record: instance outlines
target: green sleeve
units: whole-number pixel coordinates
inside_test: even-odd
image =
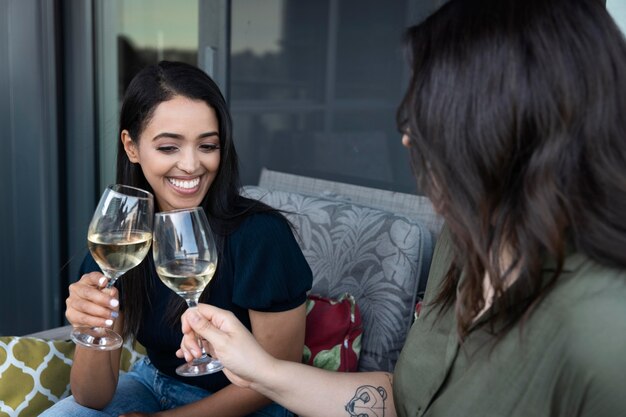
[[[625,291],[617,291],[613,293],[592,294],[583,302],[573,307],[570,324],[572,330],[567,340],[566,357],[572,369],[568,378],[561,378],[560,384],[569,385],[567,379],[571,379],[572,389],[564,389],[560,409],[565,412],[558,414],[563,416],[602,417],[626,416],[626,303],[623,297]],[[571,410],[571,404],[578,404],[578,410]]]

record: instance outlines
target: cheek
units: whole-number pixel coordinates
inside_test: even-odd
[[[216,154],[211,154],[211,157],[206,160],[205,165],[208,170],[215,175],[219,169],[221,162],[221,157],[220,153],[214,153]]]
[[[153,157],[147,157],[142,160],[141,167],[145,177],[148,179],[156,177],[165,175],[172,167],[172,163],[168,163],[157,156]]]

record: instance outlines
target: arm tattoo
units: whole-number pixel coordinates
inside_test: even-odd
[[[386,407],[385,402],[387,398],[387,391],[382,386],[376,387],[369,385],[363,385],[358,388],[350,401],[346,404],[345,408],[351,417],[384,417]]]

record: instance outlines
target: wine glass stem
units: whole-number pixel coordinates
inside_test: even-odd
[[[111,289],[114,285],[117,280],[122,274],[116,272],[112,273],[109,271],[103,271],[103,275],[108,279],[108,283],[107,284],[103,289],[104,290],[102,291]]]
[[[197,333],[196,335],[198,344],[201,349],[202,357],[197,359],[203,359],[207,357],[208,356],[206,352],[203,344],[202,339]],[[189,308],[194,308],[198,307],[197,300],[192,299],[188,299],[187,302]]]
[[[115,284],[117,280],[123,273],[115,272],[108,270],[107,271],[103,271],[103,275],[108,279],[108,282],[104,289],[108,289],[112,288]]]

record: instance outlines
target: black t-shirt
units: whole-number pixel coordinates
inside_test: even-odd
[[[312,284],[312,273],[285,219],[275,214],[259,213],[250,216],[242,222],[238,229],[226,237],[222,256],[218,261],[218,269],[208,288],[209,296],[208,303],[233,312],[246,327],[250,329],[249,310],[269,312],[279,312],[293,309],[306,301],[306,294]],[[180,377],[175,372],[175,368],[185,362],[175,356],[182,337],[180,320],[173,327],[164,313],[173,297],[179,297],[161,282],[153,267],[144,304],[144,312],[137,339],[146,349],[151,362],[163,373],[187,383],[214,392],[230,384],[222,372],[202,377]],[[81,268],[83,273],[98,270],[97,265],[89,255]]]

